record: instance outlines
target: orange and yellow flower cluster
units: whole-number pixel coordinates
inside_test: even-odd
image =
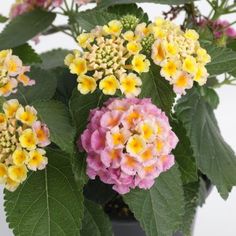
[[[19,104],[18,100],[14,99],[5,102],[3,105],[3,113],[0,113],[0,183],[5,184],[5,188],[11,191],[15,191],[20,184],[26,180],[28,170],[36,171],[44,169],[48,162],[44,148],[45,147],[50,144],[49,136],[49,131],[46,125],[37,120],[37,111],[31,106],[23,106]]]
[[[119,89],[127,97],[134,97],[139,95],[141,91],[140,86],[143,85],[139,75],[149,71],[150,62],[146,57],[146,55],[142,54],[141,35],[136,31],[128,31],[124,32],[122,21],[114,20],[102,27],[98,27],[88,33],[82,33],[77,39],[80,47],[85,51],[83,52],[76,50],[65,58],[65,63],[69,68],[71,73],[78,75],[78,90],[83,94],[93,93],[97,87],[106,95],[114,95]]]
[[[159,65],[161,68],[161,75],[170,82],[173,86],[176,93],[181,94],[185,94],[185,89],[191,89],[195,80],[199,85],[205,85],[208,75],[205,65],[210,62],[211,59],[206,50],[201,47],[199,41],[198,42],[199,37],[198,33],[194,30],[190,30],[182,31],[180,27],[169,21],[165,20],[161,18],[157,18],[155,22],[148,26],[150,33],[154,35],[155,41],[152,47],[152,58],[155,64]]]
[[[23,84],[25,86],[30,86],[35,84],[35,81],[30,79],[26,74],[25,76],[25,72],[28,72],[30,68],[27,66],[23,66],[23,64],[20,58],[19,57],[12,54],[12,50],[3,50],[1,51],[0,52],[0,96],[4,96],[4,97],[8,96],[12,93],[16,92],[17,91],[17,87],[19,82]]]

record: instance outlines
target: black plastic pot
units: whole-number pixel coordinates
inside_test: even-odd
[[[137,221],[117,221],[113,220],[112,223],[113,230],[114,234],[114,236],[146,236],[145,232],[142,229]],[[172,236],[183,236],[183,234],[179,233],[177,233]]]

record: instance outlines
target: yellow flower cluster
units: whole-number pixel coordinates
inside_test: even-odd
[[[11,94],[12,93],[16,92],[16,89],[19,81],[21,83],[25,86],[30,86],[35,84],[35,81],[30,79],[29,77],[25,75],[25,72],[29,71],[30,68],[26,66],[23,66],[23,64],[19,57],[12,54],[12,50],[4,50],[0,51],[0,96],[5,96],[5,97]]]
[[[141,42],[143,35],[137,30],[131,31],[125,31],[121,21],[114,20],[102,27],[98,27],[88,33],[82,33],[77,39],[80,47],[83,48],[83,52],[75,50],[65,58],[65,63],[69,68],[71,73],[78,75],[78,90],[83,94],[93,93],[97,87],[106,95],[114,95],[119,88],[126,97],[134,97],[139,95],[141,91],[140,87],[142,82],[139,76],[142,73],[149,71],[150,62],[142,52],[142,47]]]
[[[49,137],[49,131],[46,125],[37,120],[37,111],[31,106],[23,106],[19,104],[18,100],[14,99],[5,102],[3,105],[3,113],[0,113],[0,183],[5,184],[5,188],[11,191],[15,191],[20,184],[26,180],[28,170],[32,170],[34,171],[44,169],[48,162],[45,150],[42,148],[50,144]]]
[[[211,59],[206,50],[201,47],[199,41],[198,42],[199,37],[198,33],[194,30],[187,29],[186,31],[182,31],[180,27],[169,21],[161,18],[157,18],[154,23],[149,25],[144,29],[154,36],[155,41],[152,47],[152,58],[155,64],[159,65],[161,68],[161,75],[167,79],[174,87],[174,92],[181,94],[185,94],[185,89],[189,89],[193,86],[193,82],[196,81],[200,85],[205,84],[207,79],[208,75],[205,65],[210,62]]]

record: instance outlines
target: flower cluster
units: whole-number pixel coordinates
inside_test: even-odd
[[[142,82],[139,76],[141,74],[149,71],[150,62],[142,52],[143,48],[141,42],[143,37],[137,27],[134,31],[129,30],[125,31],[122,21],[114,20],[102,27],[98,27],[88,33],[83,33],[77,37],[80,48],[83,48],[83,52],[76,50],[65,58],[65,63],[69,68],[71,73],[78,75],[78,89],[82,94],[93,93],[98,85],[100,90],[105,94],[110,95],[114,95],[119,88],[126,97],[134,97],[140,94]],[[132,28],[138,23],[132,18],[128,25],[128,18],[124,20],[126,28],[129,24]]]
[[[5,102],[3,105],[3,113],[0,113],[0,183],[5,184],[6,189],[13,192],[20,184],[26,180],[28,169],[34,171],[44,169],[47,164],[47,159],[45,150],[43,148],[50,144],[49,137],[49,131],[46,125],[37,120],[37,111],[31,106],[23,106],[19,104],[18,100],[14,99]]]
[[[16,0],[16,3],[11,7],[10,16],[12,18],[13,18],[26,12],[28,12],[38,7],[46,9],[48,9],[51,7],[57,7],[61,5],[63,1],[64,0]]]
[[[185,32],[180,29],[180,27],[169,21],[161,18],[157,18],[155,22],[147,27],[147,30],[155,37],[155,42],[152,47],[152,58],[155,64],[159,65],[161,68],[161,75],[171,83],[169,84],[173,84],[175,93],[184,94],[186,89],[190,89],[193,85],[193,82],[196,81],[200,85],[205,84],[207,79],[208,75],[205,65],[210,62],[211,59],[206,50],[201,47],[199,41],[198,42],[199,37],[198,33],[194,30],[187,29]]]
[[[208,19],[204,19],[199,22],[198,21],[198,25],[204,28],[205,27],[207,27],[211,29],[213,33],[215,38],[218,39],[223,38],[221,37],[226,37],[234,39],[236,38],[236,30],[232,27],[231,27],[229,22],[227,20],[223,20],[219,19],[215,21],[207,20]]]
[[[93,180],[97,175],[105,183],[113,185],[113,189],[122,194],[129,192],[131,188],[140,187],[138,188],[149,189],[154,183],[155,178],[162,172],[166,171],[174,165],[174,156],[170,154],[172,149],[176,147],[178,140],[175,134],[171,129],[167,116],[162,111],[152,104],[150,99],[124,98],[126,99],[111,99],[106,102],[104,107],[97,109],[91,111],[89,124],[79,140],[79,145],[81,144],[84,150],[88,153],[87,160],[87,175]]]
[[[31,67],[25,66],[23,66],[23,64],[19,57],[12,54],[12,50],[4,50],[0,51],[0,96],[5,96],[5,97],[11,94],[12,93],[16,92],[16,89],[19,81],[21,83],[25,86],[30,86],[35,84],[35,80],[30,80],[30,78],[24,73],[29,71]]]

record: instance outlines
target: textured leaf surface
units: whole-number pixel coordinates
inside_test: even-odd
[[[75,89],[71,98],[70,103],[70,108],[72,115],[74,121],[76,125],[79,135],[82,131],[83,132],[86,127],[90,110],[98,107],[103,104],[103,103],[107,98],[107,96],[105,96],[100,92],[102,91],[96,90],[94,93],[86,95],[81,95],[83,94],[79,93],[77,89]]]
[[[40,100],[46,100],[51,99],[54,95],[56,88],[57,84],[56,79],[53,74],[48,71],[43,70],[39,68],[33,67],[32,66],[30,73],[28,74],[31,79],[35,80],[36,84],[32,86],[28,86],[24,87],[23,85],[19,85],[17,89],[17,93],[10,96],[9,98],[16,98],[23,104],[30,104],[33,102]]]
[[[147,13],[145,13],[141,7],[139,7],[135,4],[130,4],[127,6],[126,4],[122,4],[120,5],[116,5],[109,7],[107,11],[110,13],[116,14],[117,16],[117,18],[119,18],[125,15],[131,15],[129,14],[136,16],[139,20],[141,22],[148,22],[148,17]]]
[[[182,218],[184,214],[184,198],[181,177],[179,172],[177,166],[173,166],[170,170],[166,172],[161,174],[156,180],[155,185],[149,190],[143,190],[137,189],[132,191],[124,196],[124,200],[129,206],[131,210],[134,214],[137,220],[139,221],[147,236],[170,236],[179,229],[182,223]]]
[[[114,19],[117,19],[117,15],[106,11],[101,10],[91,9],[92,10],[87,10],[78,14],[77,14],[75,19],[78,23],[85,31],[89,31],[93,29],[97,26],[102,26],[106,24],[110,21]]]
[[[41,68],[48,70],[48,69],[52,69],[57,67],[61,67],[65,66],[64,64],[64,60],[66,56],[69,52],[68,50],[62,49],[56,49],[49,51],[42,54],[41,55],[42,61]]]
[[[56,93],[54,97],[57,100],[61,101],[66,104],[68,104],[71,97],[73,91],[77,86],[76,76],[70,73],[71,72],[67,69],[69,68],[61,67],[57,67],[50,70],[53,73],[57,80],[57,88]]]
[[[23,44],[29,40],[36,36],[47,28],[54,20],[56,16],[56,14],[38,9],[29,12],[21,15],[11,20],[10,22],[1,33],[0,36],[0,50],[2,49],[6,49],[15,47]]]
[[[187,96],[181,98],[176,108],[177,117],[182,121],[187,131],[187,134],[190,139],[198,167],[216,186],[219,192],[223,198],[227,198],[232,186],[236,185],[236,158],[233,151],[223,138],[218,127],[216,119],[214,115],[213,109],[199,92],[197,89],[193,89]]]
[[[186,134],[186,132],[183,126],[180,122],[175,122],[173,126],[173,129],[179,139],[179,142],[176,148],[174,149],[173,154],[174,154],[180,170],[183,183],[186,184],[197,181],[198,177],[197,172],[196,162],[193,156],[193,153],[189,139]]]
[[[148,73],[144,73],[141,75],[142,81],[142,91],[140,97],[145,98],[151,98],[153,103],[155,104],[164,111],[168,114],[170,113],[175,99],[175,93],[173,92],[173,88],[168,84],[170,83],[160,76],[160,72],[158,66],[152,64]]]
[[[91,201],[87,200],[85,200],[85,204],[84,215],[81,233],[81,236],[111,236],[113,235],[112,230],[111,224],[108,217],[105,214],[101,206]]]
[[[184,186],[185,205],[185,213],[183,219],[183,224],[182,231],[183,231],[185,236],[191,236],[192,234],[192,226],[196,212],[199,202],[199,182],[193,182],[195,183],[191,183]]]
[[[51,137],[51,140],[56,144],[64,151],[68,152],[73,154],[74,150],[75,128],[72,126],[70,114],[66,106],[62,103],[57,101],[51,100],[49,101],[40,101],[36,103],[32,104],[36,109],[41,120],[46,123],[49,128]]]
[[[49,164],[45,170],[29,173],[29,176],[27,180],[16,192],[12,193],[5,191],[5,210],[7,214],[7,220],[14,232],[14,236],[67,236],[71,235],[78,236],[81,228],[83,213],[83,197],[82,192],[77,189],[71,169],[70,160],[64,152],[48,149],[47,151],[47,155],[49,159]]]
[[[72,162],[72,166],[74,174],[75,180],[78,186],[81,187],[81,186],[83,187],[88,181],[88,177],[86,173],[86,157],[84,153],[76,153],[76,155],[73,155]]]
[[[13,48],[13,54],[14,54],[20,57],[21,60],[23,61],[24,65],[29,65],[37,63],[41,63],[42,61],[40,57],[29,44],[23,44],[23,45]]]
[[[207,66],[208,73],[213,76],[214,75],[218,75],[224,73],[233,71],[234,68],[235,70],[236,60],[236,52],[229,48],[217,47],[213,45],[210,45],[206,44],[205,48],[211,56],[211,61]]]
[[[189,0],[101,0],[99,4],[98,5],[99,8],[105,8],[113,5],[122,4],[139,3],[155,3],[159,4],[176,5],[188,3],[193,1]]]

